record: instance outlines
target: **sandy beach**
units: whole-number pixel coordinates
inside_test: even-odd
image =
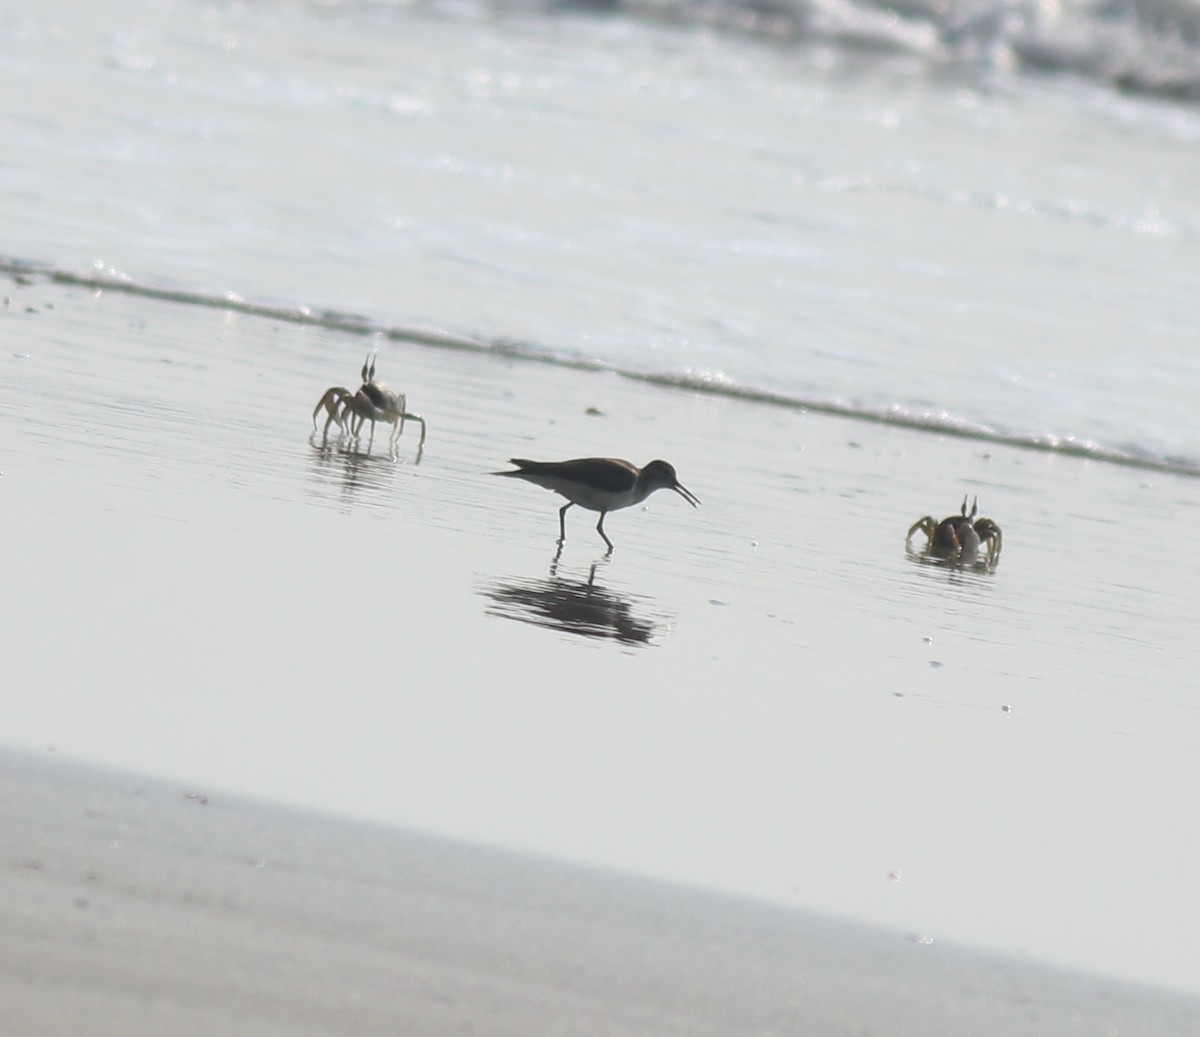
[[[16,1035],[252,1032],[258,1034],[622,1034],[1002,1035],[1191,1034],[1200,1023],[1196,1000],[1076,976],[743,901],[402,832],[276,809],[123,774],[7,751],[0,759],[7,792],[0,818],[5,837],[0,968],[5,1033]]]
[[[1193,1034],[1200,1023],[1200,917],[1193,893],[1194,823],[1196,554],[1174,539],[1200,506],[1197,480],[807,414],[622,379],[35,281],[8,286],[0,383],[8,584],[0,678],[5,776],[2,994],[7,1033],[397,1033]],[[596,455],[670,459],[702,508],[664,493],[605,522],[617,550],[607,559],[588,515],[569,513],[565,549],[555,558],[558,500],[540,489],[488,477],[509,458]],[[326,386],[352,383],[368,349],[430,427],[419,465],[411,427],[392,462],[378,442],[369,457],[311,437],[311,409]],[[905,556],[904,533],[918,516],[955,511],[965,492],[1005,529],[1004,558],[994,574],[952,571]]]

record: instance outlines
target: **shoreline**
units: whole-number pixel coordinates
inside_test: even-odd
[[[377,826],[344,821],[25,752],[1,750],[0,771],[11,794],[0,809],[6,847],[0,921],[9,935],[0,954],[0,985],[9,1032],[123,1034],[153,1030],[183,1035],[226,1032],[229,1026],[273,1035],[354,1033],[777,1034],[995,1037],[1020,1035],[1193,1034],[1200,1025],[1200,1001],[1168,991],[1083,976],[956,947],[921,944],[898,935],[749,901]]]
[[[8,743],[141,773],[204,781],[263,801],[633,874],[1099,974],[1198,993],[1192,871],[1197,842],[1178,788],[1193,755],[1194,561],[1172,547],[1196,506],[1196,483],[826,417],[454,351],[384,345],[379,370],[430,423],[422,460],[407,434],[394,461],[312,436],[312,402],[363,364],[360,338],[220,312],[40,285],[11,309],[23,351],[1,359],[0,406],[16,417],[5,463],[12,587],[2,622],[14,632],[0,687]],[[508,458],[598,454],[671,460],[702,508],[662,494],[610,518],[611,558],[585,516],[568,515],[568,541],[556,555],[558,500],[540,490],[487,477]],[[956,510],[966,492],[1004,529],[1005,556],[996,572],[972,573],[913,563],[903,537],[916,517]]]
[[[1057,433],[1010,433],[942,413],[909,411],[896,402],[883,407],[857,406],[831,399],[808,398],[725,380],[708,374],[658,373],[604,363],[595,359],[564,354],[542,346],[503,339],[485,339],[434,327],[383,323],[361,315],[326,309],[314,310],[305,304],[275,304],[249,301],[234,293],[216,294],[154,286],[111,275],[83,274],[13,257],[0,257],[0,270],[19,284],[39,279],[55,286],[115,292],[154,302],[209,309],[344,334],[440,350],[473,353],[517,362],[548,365],[561,370],[613,375],[646,386],[768,406],[802,415],[809,413],[890,428],[1063,457],[1188,478],[1200,478],[1200,462],[1186,458],[1150,455]]]

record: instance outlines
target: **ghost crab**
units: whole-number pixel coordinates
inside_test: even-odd
[[[369,356],[361,369],[362,385],[353,393],[341,386],[334,386],[326,390],[313,410],[313,428],[316,433],[318,414],[324,409],[327,415],[323,434],[327,435],[332,424],[336,424],[341,433],[357,439],[365,422],[371,421],[371,433],[368,444],[368,452],[373,441],[376,422],[380,421],[394,426],[389,441],[389,449],[393,454],[406,420],[418,422],[422,428],[417,455],[419,461],[426,437],[426,422],[420,415],[408,412],[405,394],[396,391],[384,383],[375,382],[375,359]]]
[[[967,497],[964,496],[960,514],[950,516],[938,522],[928,515],[920,519],[911,526],[906,537],[906,547],[911,550],[911,540],[918,531],[926,535],[927,543],[922,554],[962,565],[978,565],[987,569],[993,569],[998,563],[1002,545],[1002,534],[999,526],[989,518],[976,518],[978,510],[977,497],[973,500],[970,512],[967,511]],[[982,546],[985,550],[982,559],[979,553]]]

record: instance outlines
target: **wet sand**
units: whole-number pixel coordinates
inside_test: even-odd
[[[311,824],[342,839],[331,862],[380,846],[373,876],[419,832],[564,863],[520,863],[528,924],[558,918],[541,959],[561,968],[563,943],[582,941],[604,962],[578,1032],[604,1032],[606,1014],[639,1005],[624,950],[630,929],[581,941],[576,903],[530,901],[585,866],[600,889],[633,875],[709,894],[644,885],[623,926],[658,898],[745,897],[720,909],[773,926],[844,926],[846,945],[821,942],[807,966],[842,993],[863,977],[847,963],[876,947],[880,970],[949,945],[1005,955],[1010,967],[1078,992],[1059,968],[1090,974],[1110,994],[1138,982],[1163,989],[1150,1000],[1172,1019],[1175,994],[1200,995],[1200,909],[1192,893],[1199,846],[1191,779],[1200,726],[1194,691],[1199,560],[1193,540],[1200,481],[646,386],[619,377],[381,341],[378,376],[404,389],[430,430],[419,465],[414,429],[405,430],[396,462],[310,438],[312,408],[327,385],[354,383],[370,340],[274,320],[37,283],[9,287],[0,381],[8,584],[0,619],[10,636],[0,666],[4,745],[175,783],[163,808],[209,818],[231,795],[279,805],[247,808],[255,831]],[[248,940],[245,1004],[302,1004],[331,951],[316,938],[268,966],[257,938],[288,949],[289,916],[311,901],[314,931],[350,954],[369,1003],[397,969],[352,950],[374,924],[348,879],[321,890],[319,853],[292,873],[261,933],[239,920],[213,869],[238,870],[238,835],[213,832],[220,859],[148,835],[125,863],[164,897],[116,901],[122,925],[158,925],[150,916],[201,883],[209,898],[164,922],[162,949],[203,934],[197,956],[135,958],[136,927],[118,938],[128,967],[119,977],[74,951],[5,969],[14,986],[34,991],[69,977],[106,1005],[154,1013],[160,973],[169,970],[203,1030],[217,1010],[206,970]],[[671,460],[702,508],[665,493],[605,521],[617,551],[605,560],[593,517],[571,510],[562,557],[555,559],[558,499],[534,487],[489,477],[509,456],[564,457],[596,453]],[[74,905],[91,869],[78,824],[52,773],[18,762],[11,781],[27,776],[39,850],[9,853],[4,909],[52,939],[62,912],[81,925],[95,914]],[[967,492],[1005,529],[1004,555],[995,574],[951,571],[906,556],[903,533],[919,515],[953,512]],[[454,946],[466,926],[452,916],[426,930],[492,1009],[543,1004],[535,967],[510,983],[484,948]],[[706,982],[689,988],[686,927],[646,933],[642,962],[684,956],[660,989],[712,990],[717,973],[745,977],[759,929],[694,967]],[[861,1009],[865,1032],[899,1033],[879,977],[810,1018],[813,1032],[851,1032]],[[330,1017],[278,1007],[261,1032],[321,1032]],[[963,989],[944,1005],[941,966],[914,986],[950,1013],[976,1004]],[[29,895],[61,851],[68,864],[60,902]],[[483,930],[506,945],[503,899],[501,871]],[[771,944],[779,983],[792,967],[790,936]],[[679,992],[672,1027],[705,1024]],[[387,944],[418,972],[428,945]],[[96,794],[130,796],[133,778],[113,777]],[[723,987],[706,1005],[758,1006]],[[437,847],[464,863],[493,850]],[[346,819],[299,822],[285,807]],[[181,799],[185,788],[203,789],[209,808]],[[1086,1021],[1092,1000],[1062,995]],[[915,1032],[974,1032],[950,1023]],[[555,996],[585,996],[555,979]],[[348,971],[323,980],[351,988]]]

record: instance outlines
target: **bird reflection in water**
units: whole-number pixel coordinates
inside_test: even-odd
[[[667,625],[668,617],[646,613],[635,598],[610,591],[596,583],[597,570],[607,559],[592,563],[586,577],[573,578],[559,573],[560,547],[552,562],[548,577],[497,581],[485,587],[482,592],[492,603],[486,610],[488,615],[515,620],[566,633],[604,640],[612,640],[624,645],[637,647],[651,644],[658,633]]]

